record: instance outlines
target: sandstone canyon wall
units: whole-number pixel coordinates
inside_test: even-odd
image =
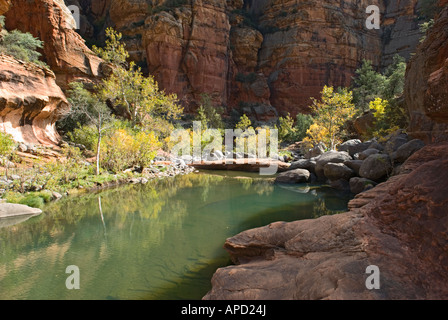
[[[105,27],[112,26],[123,33],[132,57],[149,72],[155,76],[161,87],[168,91],[177,93],[187,110],[194,110],[202,92],[210,94],[215,104],[250,113],[258,120],[267,120],[279,114],[307,112],[311,97],[319,97],[323,85],[348,86],[355,71],[364,59],[372,60],[375,66],[381,67],[390,62],[394,54],[400,54],[408,58],[417,45],[420,35],[417,21],[417,0],[401,1],[363,0],[313,1],[275,0],[252,1],[244,0],[159,0],[155,1],[137,0],[67,0],[67,4],[75,4],[82,7],[85,37],[101,38]],[[382,30],[368,30],[365,26],[367,5],[378,5],[383,13]]]

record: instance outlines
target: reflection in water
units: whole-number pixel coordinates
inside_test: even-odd
[[[272,179],[244,176],[229,178],[223,173],[215,174],[194,174],[150,182],[146,185],[126,186],[80,197],[68,198],[45,207],[43,214],[20,224],[0,229],[0,299],[199,299],[209,290],[211,276],[216,269],[229,263],[228,255],[222,247],[225,239],[249,228],[262,226],[275,221],[289,221],[314,217],[346,209],[348,197],[324,188],[303,185],[286,188],[272,184]],[[66,277],[65,270],[68,265],[76,265],[80,268],[81,290],[68,290],[65,286]]]

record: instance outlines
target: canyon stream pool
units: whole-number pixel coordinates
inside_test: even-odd
[[[263,178],[256,174],[229,172],[201,172],[192,174],[152,181],[144,185],[128,185],[79,196],[70,196],[44,206],[42,214],[17,224],[0,224],[0,299],[21,299],[44,300],[50,299],[125,300],[147,299],[162,300],[201,299],[211,288],[211,278],[217,268],[229,265],[231,261],[223,246],[226,239],[248,229],[264,226],[272,222],[317,218],[322,215],[345,211],[352,195],[339,192],[321,185],[275,185],[272,178]],[[80,289],[67,290],[66,281],[72,273],[66,273],[67,266],[78,266]]]

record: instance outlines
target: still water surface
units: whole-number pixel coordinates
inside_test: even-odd
[[[193,174],[151,182],[146,185],[125,186],[89,195],[68,198],[45,206],[43,214],[16,225],[0,227],[0,299],[88,299],[92,300],[115,299],[201,299],[210,288],[210,279],[217,268],[230,264],[229,256],[222,247],[226,239],[246,229],[263,226],[272,222],[314,218],[322,215],[345,210],[350,196],[324,187],[303,185],[289,186],[274,185],[270,179],[262,179],[258,176],[239,173],[216,173]],[[77,265],[80,271],[80,290],[67,290],[65,283],[68,276],[65,272],[68,265]]]

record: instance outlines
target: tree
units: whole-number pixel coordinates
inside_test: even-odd
[[[5,167],[5,176],[9,175],[8,174],[8,166],[9,158],[13,152],[15,146],[15,142],[12,136],[1,131],[0,132],[0,156],[4,157],[4,162],[3,164]],[[3,160],[1,157],[0,161]]]
[[[113,118],[110,110],[107,106],[97,95],[93,94],[84,88],[83,84],[78,82],[70,83],[69,97],[68,99],[72,107],[71,112],[68,116],[79,116],[80,114],[84,115],[87,121],[87,124],[93,125],[96,129],[97,137],[96,164],[96,175],[100,175],[100,156],[101,142],[104,131],[112,127],[111,122]]]
[[[313,118],[311,115],[298,113],[296,117],[296,125],[295,123],[296,134],[295,139],[296,137],[296,141],[300,141],[304,139],[307,135],[307,131],[313,123]]]
[[[383,74],[374,71],[370,61],[364,61],[363,66],[356,71],[357,77],[354,78],[353,100],[356,106],[364,111],[370,111],[370,103],[378,98],[388,101],[385,110],[384,122],[382,127],[385,131],[387,125],[391,128],[400,127],[402,128],[407,127],[407,112],[400,100],[404,90],[406,67],[405,59],[399,55],[395,55],[391,64],[386,69]]]
[[[247,116],[248,115],[244,114],[240,117],[240,121],[236,124],[235,129],[240,129],[244,131],[251,127],[252,126],[252,122],[251,121]]]
[[[355,71],[356,75],[354,79],[353,98],[355,105],[361,112],[365,112],[369,110],[369,103],[377,97],[381,97],[385,89],[386,81],[386,77],[373,69],[372,62],[368,60],[363,60],[362,66]]]
[[[222,114],[224,110],[221,108],[213,106],[212,99],[210,95],[206,93],[202,93],[201,96],[200,106],[198,110],[198,116],[197,120],[201,122],[202,127],[205,129],[209,128],[218,129],[224,129],[224,124],[222,120]]]
[[[346,88],[340,89],[337,93],[333,87],[324,86],[322,93],[321,102],[313,98],[313,105],[310,107],[314,114],[314,123],[318,126],[325,129],[324,143],[329,146],[331,150],[335,150],[336,146],[340,143],[340,139],[344,134],[344,126],[347,120],[351,119],[355,114],[355,108],[353,102],[353,93]]]
[[[282,141],[292,142],[294,140],[296,132],[296,128],[294,126],[294,121],[288,112],[288,114],[284,117],[279,117],[279,133],[278,131],[279,136],[279,140]]]
[[[107,40],[105,48],[93,48],[99,56],[113,65],[113,70],[112,74],[98,85],[99,96],[104,100],[111,100],[116,105],[120,105],[125,108],[126,113],[130,115],[132,124],[145,128],[161,122],[167,127],[167,121],[177,119],[182,112],[182,108],[177,103],[177,96],[174,94],[167,94],[159,89],[158,85],[152,76],[145,77],[138,66],[133,62],[128,63],[126,59],[130,56],[121,42],[122,35],[109,27],[106,31]]]
[[[0,39],[0,52],[13,56],[18,59],[23,61],[36,63],[42,65],[46,64],[38,60],[41,55],[36,49],[43,49],[43,42],[37,38],[33,37],[30,33],[24,33],[18,30],[8,31],[4,30],[4,17],[0,15],[0,25],[3,30]]]

